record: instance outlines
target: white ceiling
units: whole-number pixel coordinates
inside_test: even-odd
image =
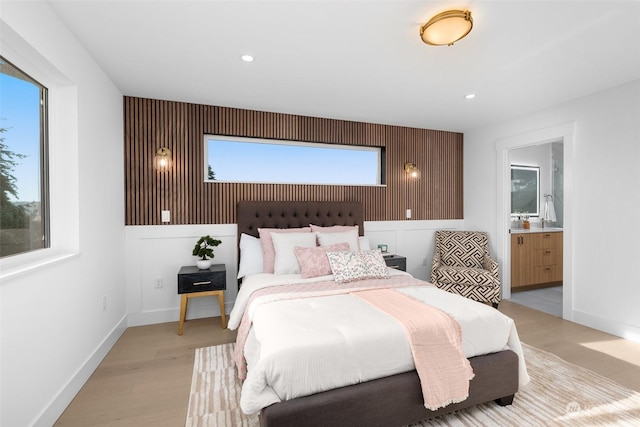
[[[49,0],[56,12],[125,95],[323,117],[463,132],[487,124],[500,122],[640,78],[640,2],[634,1],[344,1],[253,1]],[[475,25],[469,36],[450,47],[434,47],[421,43],[418,26],[435,14],[449,8],[469,8]],[[251,64],[241,61],[239,57],[247,52],[256,58]],[[472,100],[463,99],[468,92],[478,95]]]

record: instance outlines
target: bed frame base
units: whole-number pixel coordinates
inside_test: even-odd
[[[469,397],[464,401],[432,412],[425,408],[418,376],[416,371],[409,372],[278,403],[263,409],[260,416],[260,426],[265,427],[291,427],[303,425],[307,427],[334,426],[378,426],[385,427],[406,425],[483,403],[493,401],[502,406],[510,405],[518,388],[518,357],[514,352],[508,350],[500,352],[469,358],[476,377],[470,381]]]
[[[260,418],[262,427],[365,426],[379,426],[383,427],[402,426],[486,402],[496,401],[500,405],[510,405],[518,388],[518,356],[510,350],[469,358],[476,377],[470,382],[469,397],[463,402],[433,411],[424,408],[419,378],[414,371],[278,403],[263,409]],[[238,240],[243,233],[258,237],[258,227],[294,228],[314,224],[322,226],[339,225],[358,225],[362,236],[364,229],[362,206],[360,202],[274,201],[261,202],[253,201],[241,201],[237,205]]]

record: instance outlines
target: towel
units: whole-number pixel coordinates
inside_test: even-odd
[[[556,215],[553,200],[551,196],[547,196],[545,203],[544,220],[549,221],[555,222],[556,220]]]

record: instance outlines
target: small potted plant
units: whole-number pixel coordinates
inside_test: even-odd
[[[206,269],[210,268],[211,264],[211,260],[214,256],[213,248],[223,243],[219,240],[215,239],[208,235],[201,237],[196,243],[192,252],[192,256],[196,256],[199,258],[196,264],[199,269]]]

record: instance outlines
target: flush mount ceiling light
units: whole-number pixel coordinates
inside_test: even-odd
[[[420,27],[420,35],[422,40],[427,44],[436,46],[451,45],[466,36],[471,30],[473,26],[473,21],[470,11],[454,10],[449,10],[436,15],[425,24]]]
[[[242,60],[246,62],[252,62],[254,61],[254,57],[251,55],[247,54],[243,54],[241,57]]]

